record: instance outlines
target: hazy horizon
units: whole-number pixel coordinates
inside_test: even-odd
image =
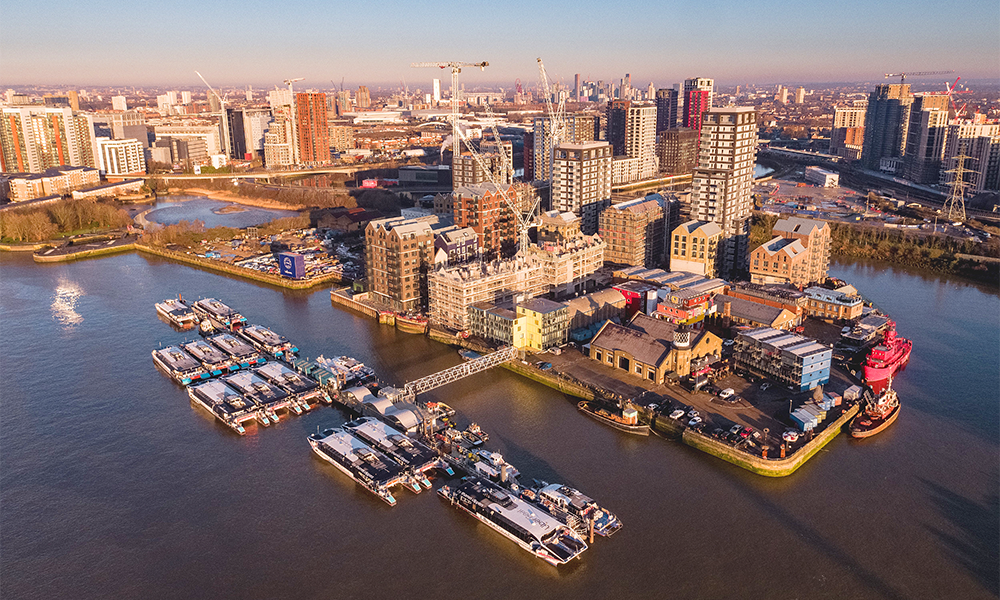
[[[538,6],[523,1],[499,5],[462,2],[426,6],[401,2],[361,5],[276,5],[225,0],[205,6],[184,0],[165,10],[161,5],[132,5],[124,13],[109,2],[99,0],[86,12],[64,0],[50,0],[47,4],[7,3],[2,11],[9,26],[0,40],[0,85],[204,87],[193,71],[199,70],[214,87],[246,86],[269,88],[290,77],[304,77],[303,88],[328,89],[343,77],[350,86],[429,88],[434,77],[450,86],[448,71],[408,66],[415,61],[490,61],[485,73],[470,67],[460,77],[467,90],[488,84],[512,88],[517,77],[525,88],[538,83],[537,57],[542,56],[550,79],[571,87],[576,73],[589,80],[617,81],[631,72],[633,87],[666,86],[693,76],[714,78],[718,85],[845,82],[879,82],[885,72],[953,70],[965,80],[1000,80],[999,4],[994,1],[973,0],[960,10],[944,10],[926,0],[904,2],[850,0],[839,4],[774,0],[735,8],[721,2],[668,4],[641,0],[628,5],[628,11],[608,12],[605,5],[573,3],[563,0]]]

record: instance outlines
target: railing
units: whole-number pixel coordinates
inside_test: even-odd
[[[515,359],[519,353],[515,347],[507,347],[495,352],[405,384],[401,399],[412,401],[417,395],[448,384],[463,378]]]

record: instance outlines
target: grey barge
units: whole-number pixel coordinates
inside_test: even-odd
[[[175,380],[183,385],[187,385],[200,380],[210,378],[211,374],[205,369],[201,363],[178,346],[172,346],[165,348],[151,351],[154,362]]]
[[[382,453],[365,444],[362,440],[340,427],[308,435],[308,441],[313,451],[321,458],[332,464],[339,470],[393,507],[397,503],[389,488],[404,482],[406,478],[406,471],[403,467]]]
[[[258,325],[250,325],[241,329],[239,334],[258,350],[274,358],[290,361],[295,357],[292,356],[298,352],[298,348],[293,345],[285,338],[266,327]]]

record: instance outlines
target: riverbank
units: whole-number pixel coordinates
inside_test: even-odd
[[[283,210],[301,212],[309,209],[300,205],[293,205],[271,200],[244,197],[228,191],[210,190],[199,188],[171,188],[157,196],[175,197],[180,196],[203,196],[213,200],[224,201],[247,206],[273,210]]]

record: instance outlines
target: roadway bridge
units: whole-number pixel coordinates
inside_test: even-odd
[[[417,394],[424,393],[469,376],[516,359],[519,351],[513,346],[509,346],[494,352],[405,384],[403,391],[399,399],[404,401],[413,402]]]

